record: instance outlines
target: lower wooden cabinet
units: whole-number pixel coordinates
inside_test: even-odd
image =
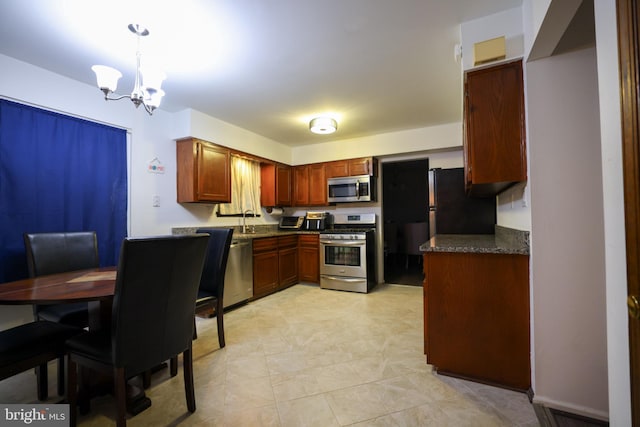
[[[286,236],[278,237],[278,279],[279,277],[278,289],[280,290],[295,284],[298,282],[298,235],[292,235],[290,236]]]
[[[523,391],[531,387],[529,312],[529,259],[527,255],[470,253],[428,252],[424,256],[424,341],[427,363],[432,364],[438,372]]]
[[[277,237],[271,237],[267,238],[253,239],[253,288],[254,293],[253,298],[258,298],[270,294],[276,290],[279,282],[278,273],[278,244]]]
[[[299,236],[299,264],[298,268],[300,281],[315,283],[319,284],[320,280],[319,273],[319,235],[315,234],[303,234]]]
[[[260,238],[253,240],[253,282],[254,292],[253,299],[262,297],[295,284],[298,282],[298,235],[289,235],[285,236]]]

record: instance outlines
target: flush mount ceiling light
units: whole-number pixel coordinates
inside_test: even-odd
[[[141,68],[140,38],[149,35],[149,31],[145,28],[137,24],[130,24],[127,28],[137,36],[136,67],[135,82],[133,90],[130,95],[117,95],[110,97],[109,95],[115,92],[119,78],[122,77],[122,73],[115,69],[104,65],[95,65],[91,68],[96,74],[98,88],[105,94],[105,100],[118,100],[129,97],[136,107],[143,105],[146,111],[151,115],[156,108],[160,105],[161,100],[165,93],[161,88],[162,81],[167,77],[164,72],[147,68]],[[144,84],[142,84],[142,78],[144,75]]]
[[[317,134],[329,134],[334,133],[337,129],[337,123],[335,119],[328,117],[316,117],[310,121],[309,126],[310,131]]]

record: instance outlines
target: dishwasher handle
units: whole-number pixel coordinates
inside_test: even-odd
[[[245,241],[237,240],[236,241],[232,241],[230,248],[234,248],[239,247],[249,246],[250,242],[249,241]]]

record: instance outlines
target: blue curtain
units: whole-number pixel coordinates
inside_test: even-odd
[[[99,124],[0,99],[0,283],[27,277],[27,267],[23,239],[23,232],[93,231],[97,233],[101,266],[116,265],[122,239],[126,236],[127,208],[126,131]]]

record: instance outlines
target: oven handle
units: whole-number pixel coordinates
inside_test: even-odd
[[[366,240],[358,241],[336,240],[322,240],[321,238],[320,243],[323,244],[328,244],[346,246],[361,246],[366,245]]]
[[[362,282],[364,278],[347,278],[335,276],[333,276],[324,275],[321,277],[329,280],[345,282]]]

